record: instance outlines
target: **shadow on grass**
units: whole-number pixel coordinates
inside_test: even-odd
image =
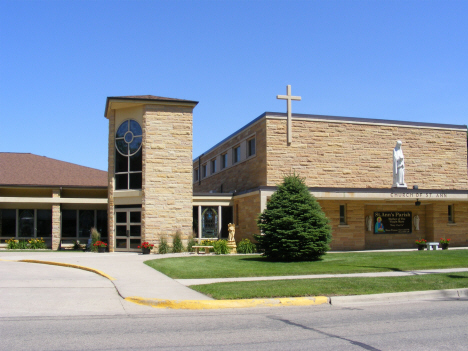
[[[468,277],[464,276],[456,275],[447,275],[447,277],[455,279],[468,279]]]
[[[374,266],[356,266],[356,267],[373,268],[380,269],[378,270],[384,269],[390,271],[399,272],[403,272],[407,271],[399,268],[388,267]]]

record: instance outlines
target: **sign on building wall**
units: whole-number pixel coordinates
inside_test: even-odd
[[[412,212],[407,211],[401,212],[374,212],[374,234],[412,234]]]

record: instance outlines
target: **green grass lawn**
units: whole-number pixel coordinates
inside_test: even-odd
[[[159,259],[144,262],[149,266],[175,279],[216,278],[241,277],[273,276],[317,274],[335,274],[369,272],[404,271],[412,270],[468,267],[468,250],[448,250],[428,251],[375,252],[355,253],[330,253],[324,256],[322,260],[310,262],[271,262],[260,256],[246,255],[195,256]]]
[[[356,295],[373,294],[399,292],[433,290],[463,288],[468,287],[468,272],[461,273],[435,274],[401,277],[343,278],[309,279],[245,282],[233,282],[191,286],[191,288],[216,299],[234,299],[257,298],[318,296]]]

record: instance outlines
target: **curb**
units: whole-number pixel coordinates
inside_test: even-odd
[[[314,305],[329,304],[329,298],[324,296],[317,296],[315,297],[285,298],[263,299],[250,299],[228,300],[186,300],[180,301],[174,300],[156,299],[137,297],[127,297],[125,300],[136,304],[149,306],[155,308],[185,309],[186,310],[219,309],[245,308],[256,307],[272,307],[295,306],[307,306]]]
[[[346,296],[336,296],[330,298],[330,304],[334,306],[346,306],[362,304],[389,303],[411,301],[433,301],[447,299],[453,299],[468,298],[468,288],[461,289],[447,289],[443,290],[421,291],[405,292],[364,295]]]
[[[92,272],[102,276],[112,281],[115,280],[114,278],[101,271],[97,270],[93,268],[77,265],[73,264],[69,264],[57,262],[50,261],[30,260],[17,260],[16,262],[34,263],[43,264],[53,265],[66,267],[79,269]]]

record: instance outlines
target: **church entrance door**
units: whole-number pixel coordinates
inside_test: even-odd
[[[115,251],[142,251],[137,247],[141,245],[141,209],[116,209],[115,212],[115,241]]]

